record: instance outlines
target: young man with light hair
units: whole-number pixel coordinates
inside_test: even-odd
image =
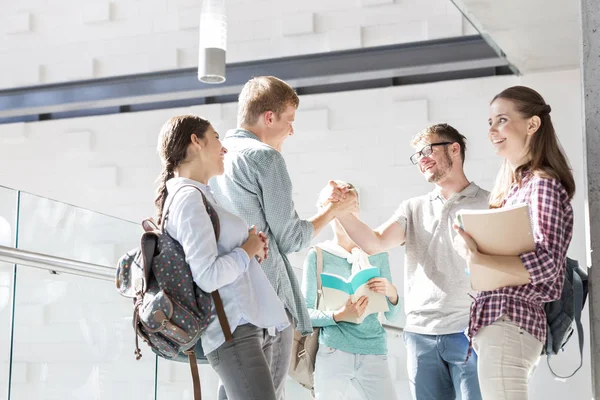
[[[475,354],[465,363],[470,342],[464,333],[469,324],[470,296],[471,290],[469,281],[465,271],[466,263],[453,248],[453,238],[456,234],[452,228],[457,212],[462,209],[488,209],[488,193],[466,178],[463,168],[466,150],[466,138],[448,124],[437,124],[416,135],[412,144],[416,151],[410,159],[427,181],[435,185],[430,194],[405,200],[388,221],[376,229],[372,229],[349,213],[336,217],[354,242],[369,254],[377,254],[405,244],[405,278],[404,299],[406,318],[404,334],[411,391],[415,400],[439,400],[444,399],[481,400],[477,371],[477,358]]]
[[[229,150],[225,158],[225,173],[215,178],[211,185],[220,204],[266,234],[269,240],[269,254],[262,264],[263,269],[289,314],[292,326],[280,332],[275,332],[271,362],[271,371],[278,399],[285,398],[285,381],[290,363],[294,327],[304,334],[312,334],[312,325],[299,284],[287,255],[310,246],[312,238],[339,214],[352,206],[352,201],[336,201],[309,219],[303,220],[297,215],[292,198],[292,185],[281,150],[284,140],[294,133],[293,124],[299,99],[293,88],[280,79],[270,76],[261,76],[252,79],[246,83],[239,96],[238,105],[238,128],[228,132],[222,144]],[[333,198],[341,200],[341,189],[333,188]],[[221,390],[220,399],[226,398]]]

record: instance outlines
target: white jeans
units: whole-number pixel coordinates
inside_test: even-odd
[[[347,398],[348,383],[352,383],[364,400],[395,400],[396,396],[388,366],[386,355],[367,355],[353,354],[329,347],[319,346],[315,366],[315,394],[316,400],[341,400]]]
[[[535,369],[542,350],[543,344],[528,332],[520,328],[506,317],[502,317],[490,325],[481,328],[473,340],[474,348],[478,356],[478,373],[481,391],[483,400],[528,400],[528,382]]]

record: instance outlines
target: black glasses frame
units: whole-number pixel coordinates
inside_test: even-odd
[[[430,156],[433,152],[433,147],[436,146],[443,146],[455,143],[457,142],[440,142],[438,143],[432,143],[425,146],[422,149],[415,153],[410,156],[410,161],[411,161],[413,165],[417,165],[421,157],[426,157]]]

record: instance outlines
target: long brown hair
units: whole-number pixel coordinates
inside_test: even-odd
[[[170,118],[163,126],[159,135],[157,151],[158,151],[163,169],[157,180],[159,181],[159,185],[155,202],[157,218],[156,216],[157,225],[161,223],[164,204],[168,194],[166,183],[168,180],[174,177],[174,171],[186,157],[188,147],[191,142],[191,135],[194,134],[200,139],[204,138],[206,132],[210,126],[210,122],[200,117],[192,115],[183,115]]]
[[[571,168],[557,137],[550,115],[551,108],[539,93],[532,89],[524,86],[513,86],[496,95],[489,104],[498,99],[505,99],[512,103],[519,114],[524,118],[530,118],[537,115],[540,119],[541,123],[537,131],[530,139],[528,153],[530,160],[513,171],[506,159],[496,179],[495,185],[490,196],[490,208],[496,208],[501,207],[504,199],[513,183],[521,184],[524,172],[529,171],[538,176],[548,177],[559,180],[565,189],[570,200],[575,192],[575,183]]]

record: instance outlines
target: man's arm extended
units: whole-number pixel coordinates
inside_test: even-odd
[[[369,254],[375,254],[386,251],[403,244],[405,240],[405,231],[399,222],[397,222],[396,218],[392,218],[374,230],[350,213],[336,217],[352,240],[361,248]]]

